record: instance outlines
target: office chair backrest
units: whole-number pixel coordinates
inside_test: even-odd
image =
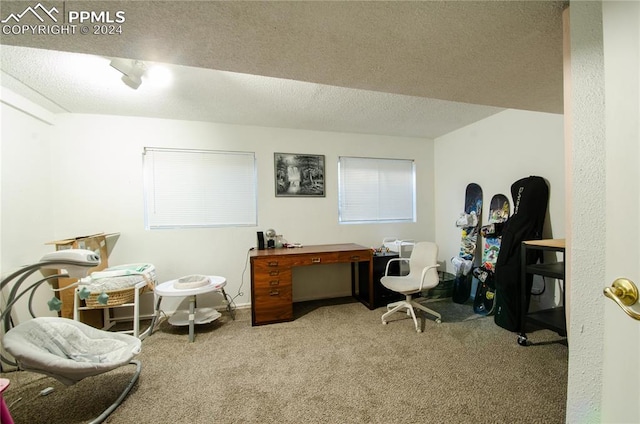
[[[430,242],[419,242],[414,245],[409,261],[410,267],[409,277],[420,280],[423,269],[429,266],[437,265],[438,247],[436,243]],[[433,284],[434,286],[438,284],[438,277],[437,268],[434,267],[428,271],[425,281],[426,284]]]

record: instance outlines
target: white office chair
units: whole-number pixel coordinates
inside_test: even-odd
[[[395,258],[390,260],[387,264],[385,271],[385,275],[380,280],[383,285],[388,289],[405,295],[406,299],[402,301],[391,303],[387,306],[387,312],[383,314],[381,318],[383,324],[387,324],[387,318],[394,313],[399,311],[405,309],[407,314],[412,316],[417,332],[422,332],[421,328],[416,317],[414,309],[418,309],[428,313],[436,317],[436,322],[441,323],[441,315],[419,303],[417,299],[413,299],[413,295],[434,287],[438,285],[439,281],[437,270],[438,265],[437,261],[438,247],[435,243],[429,242],[418,242],[414,246],[409,258]],[[388,276],[389,264],[395,261],[406,261],[409,265],[409,271],[408,275],[402,276]]]

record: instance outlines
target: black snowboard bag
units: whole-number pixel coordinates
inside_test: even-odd
[[[505,329],[516,332],[521,331],[522,308],[528,311],[533,279],[533,275],[528,274],[526,281],[526,304],[521,306],[521,241],[541,239],[549,198],[549,189],[545,180],[538,176],[531,176],[519,180],[512,184],[511,191],[514,208],[513,215],[504,223],[501,245],[496,264],[495,274],[496,294],[496,311],[494,319],[496,324]],[[527,253],[526,264],[536,263],[540,257],[540,251],[531,250]]]

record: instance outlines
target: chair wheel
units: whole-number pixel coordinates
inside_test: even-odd
[[[416,329],[417,333],[422,333],[422,330],[420,329]]]
[[[438,318],[434,321],[438,324],[442,323],[442,320]]]
[[[387,325],[387,322],[386,321],[382,321],[383,326],[384,325]]]

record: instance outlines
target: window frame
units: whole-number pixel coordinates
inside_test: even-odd
[[[415,223],[417,218],[416,207],[417,196],[416,177],[416,164],[414,159],[394,158],[382,158],[349,156],[338,156],[338,224],[369,224],[376,223],[380,224],[391,223]],[[407,175],[407,181],[410,181],[411,186],[410,195],[404,196],[406,201],[410,201],[410,205],[403,211],[408,217],[382,217],[384,214],[377,213],[375,218],[362,216],[358,217],[345,216],[353,213],[344,210],[346,201],[345,197],[351,194],[343,192],[345,183],[344,178],[347,171],[345,167],[350,159],[375,162],[378,168],[380,164],[386,161],[392,161],[410,166],[410,175]],[[376,183],[371,183],[377,185],[377,198],[376,205],[371,205],[372,207],[377,205],[377,210],[381,211],[380,205],[384,205],[379,196],[385,195],[381,191],[379,186],[380,182],[380,174],[381,170],[377,169],[378,175]],[[368,171],[373,171],[373,165]]]
[[[142,157],[144,197],[144,224],[146,230],[201,228],[236,227],[257,226],[257,203],[258,195],[257,164],[255,152],[248,152],[202,149],[144,147]],[[198,208],[187,208],[194,216],[180,218],[180,207],[171,208],[172,195],[176,196],[176,202],[198,202]],[[159,179],[157,167],[163,165],[162,171],[166,173],[168,164],[180,167],[170,177],[175,177],[176,183],[165,175]],[[232,185],[236,183],[239,190],[235,199],[233,190],[225,190],[207,194],[208,189],[218,190],[226,183]],[[225,167],[234,172],[233,163],[237,164],[238,171],[225,175]],[[158,190],[168,190],[159,196],[164,200],[158,200]],[[189,188],[193,188],[194,198],[189,197]],[[234,202],[218,201],[221,196]],[[237,205],[230,210],[239,212],[226,212],[230,205]],[[190,154],[196,155],[190,163],[188,159]],[[202,185],[185,183],[203,181]],[[165,207],[168,209],[158,212],[157,207]],[[221,167],[212,169],[203,169],[208,166]],[[178,218],[173,222],[166,222],[171,218]],[[176,154],[173,158],[164,155]],[[247,169],[241,167],[250,164]],[[231,216],[235,219],[224,219]],[[159,160],[164,160],[161,165]]]

